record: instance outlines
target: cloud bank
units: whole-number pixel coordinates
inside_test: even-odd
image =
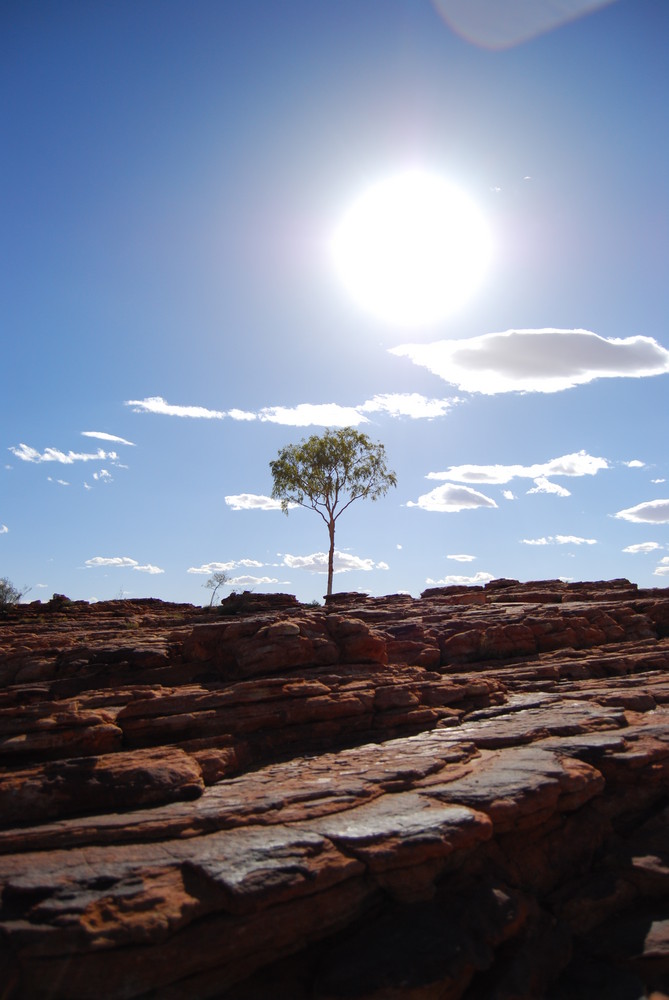
[[[490,395],[507,392],[555,392],[585,384],[599,378],[652,376],[669,372],[669,352],[652,338],[643,336],[607,339],[588,330],[547,328],[508,331],[488,334],[465,340],[445,340],[424,344],[404,344],[390,349],[390,353],[406,357],[462,390]]]
[[[557,535],[531,539],[521,539],[522,544],[535,546],[558,545],[584,545],[582,544],[592,545],[597,544],[597,539],[589,539],[577,536]]]
[[[451,467],[443,472],[429,472],[426,478],[436,480],[446,480],[471,483],[505,484],[516,478],[525,478],[534,480],[552,477],[577,477],[587,475],[594,475],[598,472],[610,468],[608,461],[601,457],[594,457],[583,451],[565,455],[547,461],[526,466],[517,464],[511,465],[477,465],[469,464]]]
[[[170,404],[160,396],[137,400],[124,401],[136,413],[150,413],[189,418],[222,420],[227,418],[238,421],[255,421],[291,426],[347,427],[370,423],[367,414],[387,414],[393,418],[430,419],[443,416],[457,403],[458,399],[429,399],[417,393],[378,394],[357,406],[346,406],[336,403],[300,403],[293,407],[279,406],[262,407],[257,413],[234,408],[226,411],[213,410],[202,406]]]

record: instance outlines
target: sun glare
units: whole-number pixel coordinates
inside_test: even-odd
[[[431,325],[454,312],[470,297],[480,283],[489,263],[492,249],[491,235],[482,213],[469,197],[442,177],[420,170],[411,170],[379,182],[365,191],[346,211],[333,236],[331,247],[336,269],[345,287],[361,307],[388,323],[401,326]]]

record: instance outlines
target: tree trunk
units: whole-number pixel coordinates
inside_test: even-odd
[[[328,561],[327,597],[331,596],[332,592],[333,576],[334,549],[335,543],[335,523],[332,519],[328,525],[330,541]]]

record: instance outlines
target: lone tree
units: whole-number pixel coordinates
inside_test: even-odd
[[[281,501],[282,510],[287,514],[289,505],[296,504],[316,511],[328,526],[329,540],[327,595],[332,595],[332,585],[336,522],[342,513],[356,500],[363,498],[375,500],[396,485],[396,474],[386,468],[384,445],[374,443],[365,435],[350,427],[334,431],[327,431],[322,435],[314,435],[296,445],[287,445],[270,464],[273,480],[272,497]]]
[[[209,607],[212,607],[217,592],[229,579],[227,573],[220,571],[215,571],[203,586],[212,591]]]

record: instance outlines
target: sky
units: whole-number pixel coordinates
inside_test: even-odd
[[[379,500],[354,502],[337,523],[334,590],[413,594],[438,585],[481,585],[495,578],[597,580],[625,577],[643,587],[669,587],[669,472],[667,400],[669,385],[669,135],[666,122],[668,4],[663,0],[549,4],[464,0],[118,0],[107,2],[9,0],[0,13],[0,288],[1,360],[0,573],[35,601],[58,593],[89,601],[125,597],[208,603],[210,574],[225,571],[230,590],[293,593],[302,601],[321,600],[326,584],[327,529],[313,511],[297,508],[283,514],[272,496],[271,461],[282,447],[328,429],[352,426],[383,445],[398,485]],[[422,223],[403,229],[400,178],[458,193],[456,209],[425,194]],[[382,191],[375,216],[340,238],[356,209]]]

